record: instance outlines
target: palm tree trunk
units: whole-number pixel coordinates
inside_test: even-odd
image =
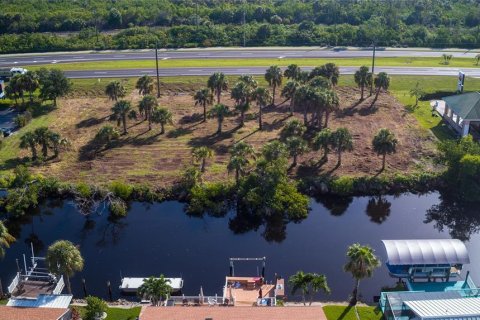
[[[238,186],[239,180],[239,169],[237,168],[235,172],[235,177],[236,183]]]
[[[70,280],[68,276],[64,275],[63,274],[63,278],[64,278],[67,289],[67,292],[70,294],[72,294]]]
[[[241,122],[240,124],[243,128],[244,124],[245,114],[242,110],[241,115]]]
[[[203,105],[203,121],[206,122],[207,117],[206,106],[206,102],[204,102]]]
[[[201,168],[201,172],[205,172],[206,162],[206,158],[203,158],[202,161]]]
[[[329,111],[324,112],[326,113],[325,120],[325,128],[328,128],[329,117],[330,113]]]
[[[57,105],[57,99],[58,98],[54,97],[53,101],[54,103],[55,108]]]
[[[259,105],[259,130],[261,131],[263,129],[262,116],[262,105]]]
[[[378,98],[379,93],[380,91],[380,87],[379,87],[376,92],[375,97],[370,107],[373,107]]]
[[[148,118],[148,122],[149,130],[152,130],[151,121],[151,115],[149,115]]]
[[[30,98],[30,102],[33,102],[33,91],[30,91],[29,94]]]
[[[293,157],[293,161],[292,165],[294,168],[297,164],[297,154],[294,154]]]
[[[37,158],[37,151],[35,146],[36,145],[32,143],[31,145],[30,143],[30,146],[32,154],[32,158],[35,159]]]
[[[306,103],[304,107],[304,125],[307,126],[308,122],[307,115],[308,111],[308,107]]]
[[[161,130],[160,134],[164,134],[165,133],[165,129],[164,125],[165,127],[164,123],[161,123]]]
[[[42,153],[45,159],[46,157],[47,159],[48,153],[48,144],[45,142],[43,142],[42,147]]]
[[[218,121],[218,125],[217,134],[220,134],[222,131],[222,119],[221,121],[219,117]]]
[[[272,106],[275,106],[275,98],[276,88],[276,84],[273,84],[272,97]]]
[[[359,100],[363,101],[364,99],[364,85],[362,85],[361,88],[361,99]]]
[[[324,152],[323,159],[326,161],[328,161],[328,146],[325,146],[324,148]]]
[[[293,95],[290,102],[290,116],[293,116],[295,104],[294,97]]]
[[[303,292],[302,297],[304,306],[306,306],[306,294],[304,293]]]
[[[217,89],[217,104],[220,104],[221,94],[221,90],[219,89]]]
[[[382,167],[381,171],[384,171],[386,163],[386,153],[384,153],[383,156],[382,163]]]
[[[126,114],[123,114],[122,117],[122,121],[124,130],[123,134],[127,134],[126,119]]]
[[[342,155],[341,151],[337,151],[337,157],[338,155],[337,162],[337,166],[340,166],[341,164],[341,155]]]
[[[358,279],[356,279],[355,285],[352,295],[352,301],[351,301],[353,305],[356,305],[358,300],[358,294],[359,284],[360,280]]]

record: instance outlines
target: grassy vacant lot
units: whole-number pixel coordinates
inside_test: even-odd
[[[355,313],[354,308],[347,306],[342,306],[331,305],[327,306],[324,306],[323,309],[325,313],[328,320],[357,320]],[[374,307],[358,306],[357,309],[359,316],[361,320],[380,320],[383,316],[381,311]]]
[[[248,113],[245,127],[239,127],[239,117],[235,114],[225,120],[223,127],[224,133],[220,135],[215,134],[217,124],[216,119],[210,119],[204,124],[200,119],[201,108],[193,105],[192,93],[205,83],[205,78],[187,78],[187,84],[171,81],[162,86],[164,94],[160,100],[160,104],[169,108],[174,115],[175,124],[167,127],[166,135],[160,135],[158,125],[148,132],[147,122],[129,120],[129,134],[121,137],[112,148],[101,150],[92,158],[85,155],[84,151],[100,128],[107,123],[114,124],[108,121],[113,103],[103,95],[94,96],[102,92],[108,80],[84,80],[76,82],[77,91],[70,97],[60,101],[60,107],[43,118],[35,119],[23,132],[41,124],[48,124],[52,130],[57,131],[72,142],[72,149],[62,154],[61,159],[35,168],[39,172],[70,181],[86,181],[99,184],[118,179],[136,183],[143,182],[159,186],[169,185],[178,179],[186,167],[191,164],[191,149],[196,146],[207,145],[215,151],[215,157],[209,160],[206,175],[208,180],[218,180],[233,179],[233,175],[228,175],[226,167],[229,157],[228,150],[233,143],[244,140],[253,145],[258,150],[268,141],[277,138],[285,122],[289,120],[287,104],[265,110],[264,119],[265,131],[257,131],[256,106]],[[416,170],[431,170],[428,159],[434,154],[434,137],[419,126],[414,118],[390,94],[381,94],[375,108],[370,108],[372,97],[359,104],[360,90],[350,87],[340,86],[337,90],[341,100],[341,111],[331,117],[330,128],[349,127],[354,137],[354,151],[345,155],[340,168],[335,170],[336,158],[332,155],[327,163],[321,166],[316,165],[321,156],[319,152],[310,152],[299,159],[301,164],[291,174],[300,176],[320,174],[349,175],[377,175],[382,161],[372,152],[371,141],[378,129],[386,127],[394,131],[400,142],[397,154],[388,157],[389,167],[386,174],[397,172],[403,173]],[[7,154],[0,157],[5,161],[4,169],[11,168],[16,164],[16,156],[25,157],[29,155],[28,150],[18,150],[18,139],[21,133],[9,139],[6,145]],[[127,98],[135,107],[140,98],[136,91],[131,91]],[[234,109],[228,93],[222,97],[222,101]],[[125,80],[127,88],[133,89],[134,79]],[[301,109],[294,116],[302,119]],[[351,81],[347,78],[342,83],[347,86]],[[277,96],[277,101],[283,100]]]
[[[164,68],[185,67],[242,67],[269,66],[275,64],[282,66],[286,66],[293,63],[303,66],[318,66],[330,62],[336,63],[341,66],[352,66],[371,65],[371,58],[287,58],[267,59],[263,58],[253,59],[249,58],[239,59],[169,59],[160,61],[160,67]],[[459,58],[453,58],[448,65],[443,64],[442,57],[384,57],[380,57],[376,59],[376,66],[430,67],[476,68],[475,59]],[[118,69],[141,68],[153,68],[155,64],[153,55],[151,60],[124,60],[93,62],[86,62],[64,63],[55,64],[55,67],[64,70],[99,70]],[[27,68],[34,70],[44,67],[52,67],[52,64],[45,65],[27,66]]]
[[[107,310],[107,318],[104,320],[133,320],[137,319],[138,315],[140,314],[141,308],[142,307],[136,307],[127,309],[125,308],[121,308],[109,307]],[[84,307],[75,306],[74,308],[78,311],[79,311],[81,315],[83,315],[85,311]]]

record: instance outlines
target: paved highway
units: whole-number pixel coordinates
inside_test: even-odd
[[[261,75],[265,73],[266,67],[209,67],[207,68],[204,67],[200,68],[160,68],[160,77],[173,76],[208,76],[215,72],[223,72],[228,75],[239,75],[244,74],[257,75]],[[71,78],[102,78],[135,77],[147,74],[151,76],[156,76],[155,69],[126,69],[86,71],[65,71],[66,75]],[[375,73],[384,71],[391,75],[421,75],[444,76],[457,76],[460,69],[456,68],[417,67],[376,67]],[[480,77],[480,68],[462,68],[461,70],[468,76],[473,77]],[[340,67],[341,74],[353,74],[359,67]],[[305,67],[304,70],[308,70],[312,68]]]
[[[372,53],[372,49],[357,49],[339,50],[314,47],[309,48],[303,47],[297,48],[224,48],[164,50],[159,50],[159,59],[225,59],[242,58],[246,59],[251,58],[342,58],[371,57]],[[153,50],[147,49],[145,50],[107,51],[99,52],[46,53],[37,53],[6,55],[0,55],[0,67],[6,67],[47,64],[82,62],[125,60],[153,60],[155,55]],[[388,49],[382,50],[377,50],[377,57],[440,57],[445,53],[451,54],[455,57],[473,58],[479,53],[467,50],[460,51]]]

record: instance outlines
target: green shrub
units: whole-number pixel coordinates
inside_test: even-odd
[[[92,296],[88,296],[86,299],[87,303],[85,315],[85,320],[94,320],[97,316],[102,314],[107,311],[108,307],[106,303],[106,302],[99,298]]]
[[[109,189],[112,192],[118,197],[126,201],[130,199],[132,195],[132,193],[134,189],[133,187],[129,185],[119,181],[115,181],[110,184]]]
[[[354,192],[354,178],[347,176],[343,176],[335,179],[331,181],[331,192],[340,195],[348,195]]]
[[[191,188],[189,196],[189,201],[186,209],[189,214],[196,215],[202,215],[203,213],[207,213],[213,216],[223,216],[227,210],[227,201],[231,192],[231,186],[221,183],[207,183],[203,185],[196,185]]]
[[[78,182],[75,187],[76,191],[80,196],[84,198],[88,198],[92,196],[93,192],[93,191],[89,185],[83,182]]]
[[[110,201],[109,206],[110,214],[115,217],[124,217],[127,215],[128,211],[127,205],[124,201],[120,199],[117,199],[113,201]]]

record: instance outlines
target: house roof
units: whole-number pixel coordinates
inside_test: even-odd
[[[453,110],[455,114],[459,115],[462,119],[469,120],[480,120],[480,92],[470,92],[462,94],[450,96],[442,98],[446,103],[449,108]]]
[[[2,320],[58,320],[69,311],[69,309],[49,308],[25,308],[4,306],[0,306],[0,314]]]
[[[309,307],[307,308],[299,307],[234,307],[158,307],[146,306],[141,309],[140,320],[193,320],[206,319],[210,318],[216,320],[269,320],[273,319],[278,320],[290,320],[294,319],[311,320],[327,320],[322,307]]]
[[[382,240],[387,252],[388,260],[388,265],[413,265],[458,264],[466,264],[470,263],[468,252],[464,244],[460,240],[452,239],[441,239],[427,240],[421,239],[423,240]]]
[[[65,309],[69,306],[73,296],[71,295],[49,295],[41,294],[35,299],[18,299],[12,298],[8,300],[7,306],[16,307],[21,307],[42,308],[61,308]]]
[[[418,316],[422,319],[451,319],[460,318],[464,319],[468,317],[477,316],[480,314],[480,298],[460,298],[456,299],[427,300],[419,301],[404,301],[405,304]]]

